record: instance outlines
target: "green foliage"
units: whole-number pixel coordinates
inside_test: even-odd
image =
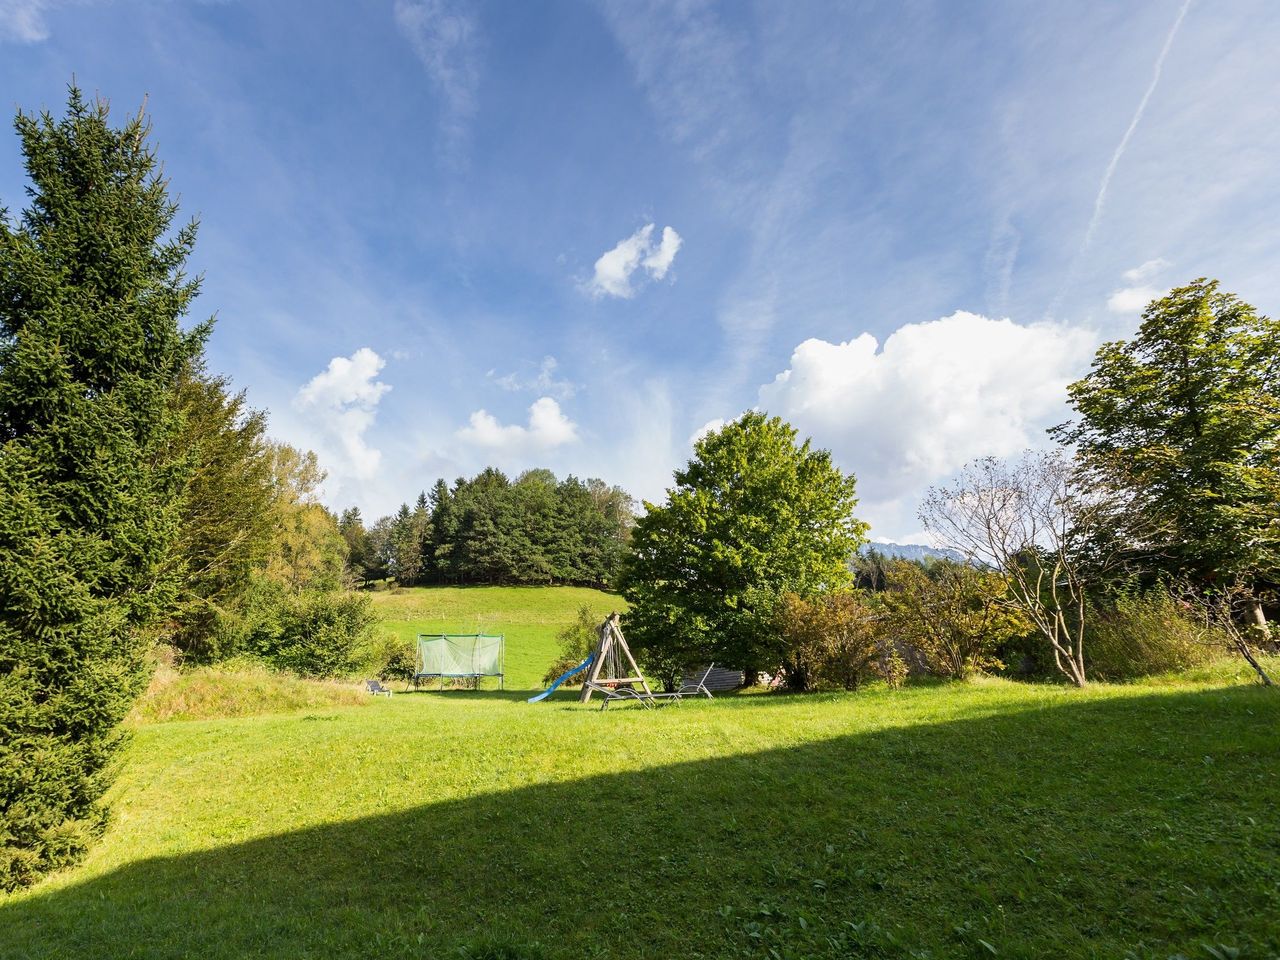
[[[696,443],[694,460],[677,473],[665,505],[646,504],[647,514],[636,522],[622,592],[632,607],[625,624],[629,643],[649,660],[659,657],[685,666],[711,660],[752,672],[777,668],[785,656],[785,644],[774,626],[774,612],[781,594],[790,591],[804,597],[850,583],[849,563],[862,539],[867,526],[853,517],[856,483],[833,466],[828,452],[812,450],[808,441],[797,444],[795,430],[780,419],[751,411]]]
[[[1188,669],[1206,664],[1214,655],[1230,648],[1230,641],[1212,626],[1198,619],[1194,611],[1175,599],[1165,590],[1157,588],[1144,593],[1123,593],[1094,605],[1090,615],[1087,637],[1090,676],[1104,680],[1122,680]]]
[[[1220,292],[1217,282],[1200,279],[1148,305],[1135,338],[1102,345],[1089,375],[1070,387],[1070,400],[1080,418],[1055,430],[1060,441],[1074,445],[1091,469],[1128,489],[1130,509],[1118,519],[1114,533],[1127,541],[1136,567],[1213,586],[1242,582],[1274,586],[1280,576],[1280,322],[1263,316],[1232,294]]]
[[[787,647],[783,664],[788,687],[800,691],[829,686],[855,691],[874,673],[883,653],[881,616],[865,595],[851,591],[824,593],[807,600],[793,593],[783,594],[776,613],[777,629]]]
[[[326,476],[313,452],[297,450],[285,444],[271,444],[274,497],[273,512],[275,527],[271,550],[266,563],[266,575],[295,593],[312,590],[330,591],[342,588],[348,543],[339,529],[337,518],[318,502],[316,492]]]
[[[595,479],[583,482],[571,476],[560,482],[546,469],[528,470],[513,482],[500,471],[490,467],[471,479],[458,478],[452,490],[443,479],[436,482],[429,497],[422,493],[412,509],[405,503],[395,515],[379,519],[368,532],[368,542],[377,568],[396,578],[398,584],[573,584],[603,587],[615,580],[632,523],[632,501],[624,491]]]
[[[115,129],[104,102],[87,103],[73,87],[64,119],[19,113],[16,124],[30,182],[30,206],[17,223],[0,209],[0,598],[0,888],[17,886],[78,858],[105,820],[101,800],[121,738],[117,727],[145,682],[148,629],[174,610],[182,586],[176,545],[191,457],[173,448],[182,423],[171,402],[175,385],[201,352],[207,325],[186,333],[179,326],[199,288],[182,271],[195,239],[194,223],[172,230],[177,212],[147,141],[148,128],[141,115]]]
[[[218,618],[239,605],[254,573],[265,564],[272,551],[276,530],[273,453],[265,437],[266,415],[246,408],[244,393],[231,394],[226,378],[208,376],[199,362],[186,370],[175,392],[174,403],[182,415],[183,426],[174,449],[189,452],[195,461],[184,495],[177,548],[183,573],[180,603],[171,642],[192,662],[211,662],[232,653],[219,647]]]
[[[1002,574],[945,559],[926,565],[898,559],[887,566],[888,589],[881,597],[891,621],[891,629],[899,641],[918,652],[931,673],[944,677],[963,680],[975,672],[1003,669],[997,653],[1002,645],[1033,632],[1033,623],[1010,602],[1008,584]]]
[[[599,631],[601,620],[589,605],[584,604],[579,608],[575,619],[560,630],[556,637],[560,651],[558,657],[547,670],[541,681],[548,685],[561,675],[584,661],[599,643]],[[578,686],[585,680],[585,672],[567,680],[565,686]]]

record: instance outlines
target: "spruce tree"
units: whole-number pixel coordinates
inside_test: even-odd
[[[180,325],[199,286],[182,271],[196,236],[194,222],[171,231],[177,211],[147,140],[149,128],[142,114],[113,129],[105,102],[87,102],[73,86],[64,118],[19,113],[15,122],[29,178],[29,207],[17,221],[0,208],[0,599],[0,886],[11,889],[78,858],[105,823],[101,799],[122,739],[120,723],[145,681],[147,630],[176,610],[181,564],[175,545],[180,523],[181,496],[191,464],[173,454],[181,416],[172,398],[181,374],[199,356],[208,326],[184,332]]]

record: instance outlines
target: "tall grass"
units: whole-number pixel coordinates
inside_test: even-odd
[[[1104,680],[1127,680],[1199,667],[1225,655],[1230,641],[1217,629],[1199,621],[1175,599],[1161,589],[1146,593],[1122,595],[1092,610],[1085,648],[1090,678]]]
[[[129,722],[135,725],[168,721],[226,718],[282,713],[306,709],[365,704],[370,698],[360,685],[350,682],[309,680],[247,659],[180,671],[166,662],[159,665],[147,690],[129,715]]]

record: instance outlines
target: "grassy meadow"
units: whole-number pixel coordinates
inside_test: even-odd
[[[570,692],[532,706],[517,692],[409,693],[352,706],[309,706],[264,716],[139,724],[112,793],[114,821],[85,864],[0,901],[1,957],[269,958],[1012,957],[1280,957],[1280,695],[1250,684],[1235,663],[1157,682],[1072,688],[991,680],[844,694],[727,696],[655,710],[582,708]],[[585,595],[464,590],[390,593],[378,601],[397,629],[482,627],[507,631],[512,655],[529,636],[523,686],[554,652],[554,633]],[[489,621],[473,597],[516,618]]]
[[[574,587],[474,587],[407,588],[372,592],[376,611],[382,619],[380,629],[411,642],[419,633],[502,633],[506,639],[505,654],[506,688],[512,690],[541,690],[544,673],[560,652],[556,635],[576,617],[578,609],[586,604],[601,621],[613,610],[625,610],[625,603],[619,596],[594,589]],[[496,681],[485,680],[485,688],[496,687]]]

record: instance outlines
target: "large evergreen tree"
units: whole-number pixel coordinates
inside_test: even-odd
[[[694,460],[677,473],[665,505],[646,504],[648,513],[637,521],[631,539],[632,550],[623,580],[623,593],[631,607],[627,620],[631,645],[646,651],[663,672],[709,659],[753,673],[778,666],[784,654],[773,620],[774,610],[783,592],[805,596],[851,583],[850,564],[868,528],[852,515],[856,502],[854,479],[835,467],[827,451],[811,449],[809,442],[797,443],[796,430],[780,419],[751,411],[696,443]]]
[[[181,418],[172,400],[177,382],[201,351],[206,325],[185,333],[179,325],[199,287],[182,272],[196,235],[193,222],[171,232],[177,211],[147,140],[148,126],[141,115],[113,129],[105,102],[88,102],[73,87],[64,119],[20,113],[15,121],[28,174],[30,205],[17,222],[0,210],[0,598],[0,886],[15,887],[78,857],[105,821],[102,797],[121,738],[119,724],[143,684],[146,629],[175,609],[181,565],[175,547],[190,460],[171,455]]]

